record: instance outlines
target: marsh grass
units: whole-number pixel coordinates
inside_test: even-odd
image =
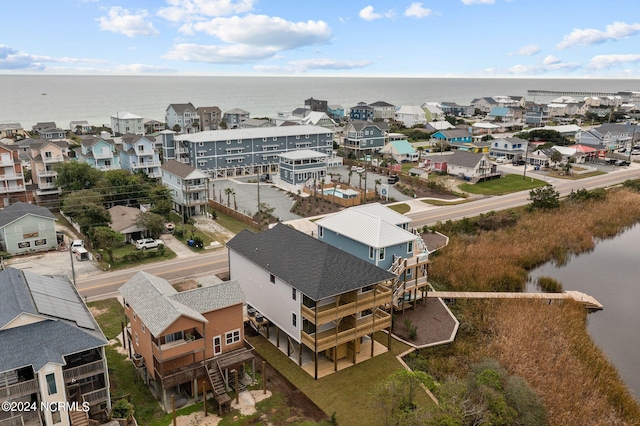
[[[522,377],[541,398],[547,408],[549,424],[630,425],[640,424],[640,406],[630,393],[607,358],[595,344],[586,330],[586,312],[580,304],[570,301],[554,304],[530,300],[459,300],[451,307],[461,323],[455,342],[445,347],[423,350],[406,361],[414,368],[422,369],[440,381],[451,375],[463,378],[471,365],[487,358],[495,358],[512,374]],[[521,213],[515,224],[495,230],[451,235],[450,245],[433,259],[430,267],[431,279],[450,289],[494,291],[522,287],[526,281],[529,269],[546,261],[565,262],[572,254],[592,250],[597,239],[612,237],[640,220],[640,194],[624,189],[609,190],[606,200],[568,201],[554,211]]]

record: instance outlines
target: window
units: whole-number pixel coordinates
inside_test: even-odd
[[[205,144],[203,142],[199,142],[198,144],[199,146],[203,146]]]
[[[53,395],[57,393],[57,386],[55,378],[55,373],[51,373],[46,375],[46,379],[48,392],[48,395]]]
[[[270,282],[273,284],[275,284],[275,276],[272,274],[270,274]]]
[[[134,333],[135,337],[135,340],[136,346],[139,346],[139,338],[137,332]]]
[[[374,249],[373,247],[369,247],[369,258],[372,259],[374,258]]]
[[[296,139],[300,139],[300,135],[296,135]]]
[[[413,251],[413,241],[409,241],[407,244],[407,253],[412,253]]]
[[[20,234],[22,233],[21,226],[22,225],[16,225],[15,228],[15,232],[16,234]]]
[[[385,258],[385,248],[380,248],[379,251],[379,260],[384,260]]]
[[[297,290],[294,288],[292,288],[292,300],[296,301],[297,299]]]
[[[234,331],[226,333],[225,336],[226,345],[230,345],[234,343],[236,343],[240,341],[240,330],[234,330]]]
[[[39,222],[39,230],[45,230],[45,223],[43,222]]]
[[[142,322],[141,324],[141,328],[143,333],[145,333],[145,326]]]
[[[181,340],[185,337],[183,337],[183,332],[181,331],[177,331],[179,332],[172,333],[165,336],[165,343],[173,342],[174,341]]]
[[[294,313],[292,313],[292,326],[295,328],[297,328],[297,315]]]
[[[266,141],[267,139],[268,138],[264,137],[263,136],[262,141]]]
[[[373,310],[370,308],[365,310],[360,313],[360,318],[369,316],[373,314]]]
[[[231,144],[231,142],[232,141],[228,140],[227,139],[226,144],[230,145],[228,144]]]
[[[137,320],[137,316],[135,312],[133,314],[133,320],[136,321]]]
[[[319,227],[318,230],[318,234],[319,238],[323,238],[323,233],[324,235],[323,228],[324,227]]]
[[[57,406],[54,403],[51,407],[51,411],[52,423],[55,424],[61,423],[61,415],[59,411]]]
[[[306,319],[303,318],[303,331],[308,334],[312,334],[316,332],[316,326],[312,323]]]

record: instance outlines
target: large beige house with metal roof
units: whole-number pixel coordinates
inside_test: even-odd
[[[211,391],[222,406],[230,401],[225,392],[236,382],[229,372],[234,369],[240,372],[240,380],[244,379],[244,363],[254,360],[250,348],[245,347],[243,307],[245,296],[237,282],[230,281],[180,292],[165,280],[144,272],[139,272],[118,290],[124,299],[124,311],[129,321],[126,330],[128,348],[138,372],[167,411],[171,409],[171,395],[175,395],[177,407],[187,402],[185,397],[194,397],[204,388]],[[240,391],[245,387],[241,382]]]

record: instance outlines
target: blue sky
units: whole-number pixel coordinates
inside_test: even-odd
[[[73,74],[260,75],[446,77],[638,78],[640,74],[640,1],[467,0],[410,1],[354,0],[295,1],[291,0],[28,0],[3,2],[3,18],[0,41],[0,74]]]

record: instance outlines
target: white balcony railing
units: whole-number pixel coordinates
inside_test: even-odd
[[[135,169],[144,168],[154,167],[158,167],[162,165],[160,161],[146,161],[144,162],[133,162],[131,167]]]
[[[6,181],[11,180],[23,179],[24,177],[25,176],[21,173],[14,173],[12,174],[0,174],[0,180]]]
[[[0,159],[0,166],[13,166],[15,163],[12,157],[6,156],[2,156]]]
[[[8,186],[0,187],[1,189],[2,187],[2,192],[6,193],[13,192],[23,191],[25,190],[25,186],[23,185],[16,185],[12,186]]]
[[[53,189],[57,188],[57,185],[55,183],[51,183],[45,182],[44,183],[40,183],[39,186],[40,189]]]
[[[57,177],[58,173],[57,172],[53,170],[37,169],[37,176],[40,177]]]
[[[102,165],[100,166],[96,166],[97,169],[101,171],[119,170],[119,167],[112,165]]]
[[[115,155],[111,152],[107,152],[109,153],[94,153],[93,156],[96,159],[112,159],[114,156]]]
[[[60,162],[64,161],[64,157],[61,155],[57,155],[55,156],[42,156],[43,161],[46,163],[51,163]]]

